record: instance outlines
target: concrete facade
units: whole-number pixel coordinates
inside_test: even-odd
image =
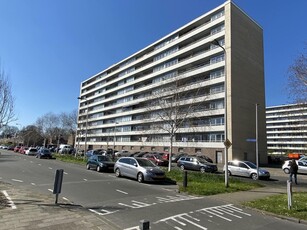
[[[266,108],[266,119],[267,141],[267,147],[269,152],[273,154],[277,154],[298,153],[307,154],[307,128],[306,124],[307,116],[307,104],[289,104],[287,105],[271,106]]]
[[[171,137],[166,128],[174,123],[167,124],[167,111],[161,117],[162,106],[165,102],[171,109],[171,105],[177,103],[177,115],[185,118],[178,121],[177,131],[173,134],[172,153],[184,152],[191,154],[205,154],[218,163],[224,162],[224,103],[225,93],[224,89],[225,77],[227,75],[227,111],[228,139],[232,144],[229,149],[229,159],[243,159],[255,162],[255,143],[247,142],[246,139],[255,138],[256,126],[256,117],[255,104],[258,103],[258,140],[260,163],[267,163],[265,127],[265,113],[263,39],[262,29],[230,0],[221,5],[120,62],[115,64],[81,83],[78,123],[78,133],[76,142],[80,148],[113,148],[117,150],[140,151],[170,151]],[[226,59],[222,48],[211,43],[215,39],[226,51]],[[172,115],[169,121],[178,116]]]

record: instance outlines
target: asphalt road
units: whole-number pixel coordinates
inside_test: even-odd
[[[207,197],[200,197],[177,193],[177,186],[169,184],[141,184],[136,181],[125,178],[116,178],[113,173],[99,173],[74,164],[64,163],[56,160],[38,159],[34,157],[22,155],[14,152],[1,150],[0,161],[0,180],[13,184],[26,187],[34,192],[47,193],[52,193],[56,169],[64,169],[64,176],[61,197],[74,204],[83,206],[91,212],[96,213],[98,218],[104,218],[114,223],[121,229],[138,229],[140,220],[149,220],[151,224],[151,229],[186,229],[190,230],[197,229],[283,229],[306,229],[305,225],[290,222],[271,217],[252,210],[243,208],[232,204],[230,200],[228,203]],[[281,174],[274,175],[272,180],[264,183],[275,183],[282,186],[288,177],[280,170]],[[275,173],[280,173],[277,169]]]

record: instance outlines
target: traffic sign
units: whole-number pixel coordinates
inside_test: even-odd
[[[227,138],[224,142],[225,147],[228,148],[232,145],[231,141],[228,139]]]
[[[255,139],[249,138],[251,139],[246,139],[247,142],[256,142],[256,139]]]

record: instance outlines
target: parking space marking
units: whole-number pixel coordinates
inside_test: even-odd
[[[24,181],[16,179],[12,179],[12,181],[18,182],[22,183]]]
[[[203,197],[192,196],[188,195],[189,196],[179,195],[177,195],[175,196],[158,197],[155,198],[157,198],[159,203],[162,203],[175,202],[188,200],[199,199],[203,199]]]
[[[35,186],[36,184],[35,183],[31,183],[31,185]]]
[[[126,204],[122,203],[117,203],[120,205],[125,206],[131,208],[142,208],[151,206],[157,204],[155,203],[146,203],[133,200],[131,201],[131,205]]]
[[[251,217],[251,214],[244,212],[243,209],[233,206],[233,204],[229,204],[225,205],[217,206],[205,208],[189,212],[190,213],[183,213],[161,219],[151,224],[161,226],[162,223],[170,227],[170,229],[182,230],[185,229],[192,229],[190,228],[196,229],[207,230],[207,228],[201,221],[213,222],[212,220],[208,220],[200,218],[196,213],[202,214],[210,217],[211,218],[217,218],[223,221],[232,222],[230,221],[241,219],[244,217]],[[140,230],[139,226],[133,226],[135,227],[126,228],[125,230]],[[196,219],[195,214],[197,217]]]
[[[17,208],[12,200],[8,194],[4,189],[2,192],[8,201],[8,205],[13,209],[17,209]]]
[[[97,211],[93,209],[89,209],[89,211],[90,211],[97,214],[101,216],[107,215],[117,212],[118,210],[113,211],[103,210],[105,209],[100,209],[101,212]]]
[[[51,170],[52,170],[52,167],[47,167]]]
[[[119,190],[117,189],[116,191],[127,195],[128,193],[121,190]]]
[[[68,175],[68,173],[66,172],[63,173],[66,175]]]

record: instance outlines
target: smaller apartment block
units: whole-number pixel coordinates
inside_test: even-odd
[[[268,107],[266,109],[267,148],[269,153],[283,154],[291,152],[302,153],[307,153],[307,104],[290,104],[288,105],[284,105]]]

